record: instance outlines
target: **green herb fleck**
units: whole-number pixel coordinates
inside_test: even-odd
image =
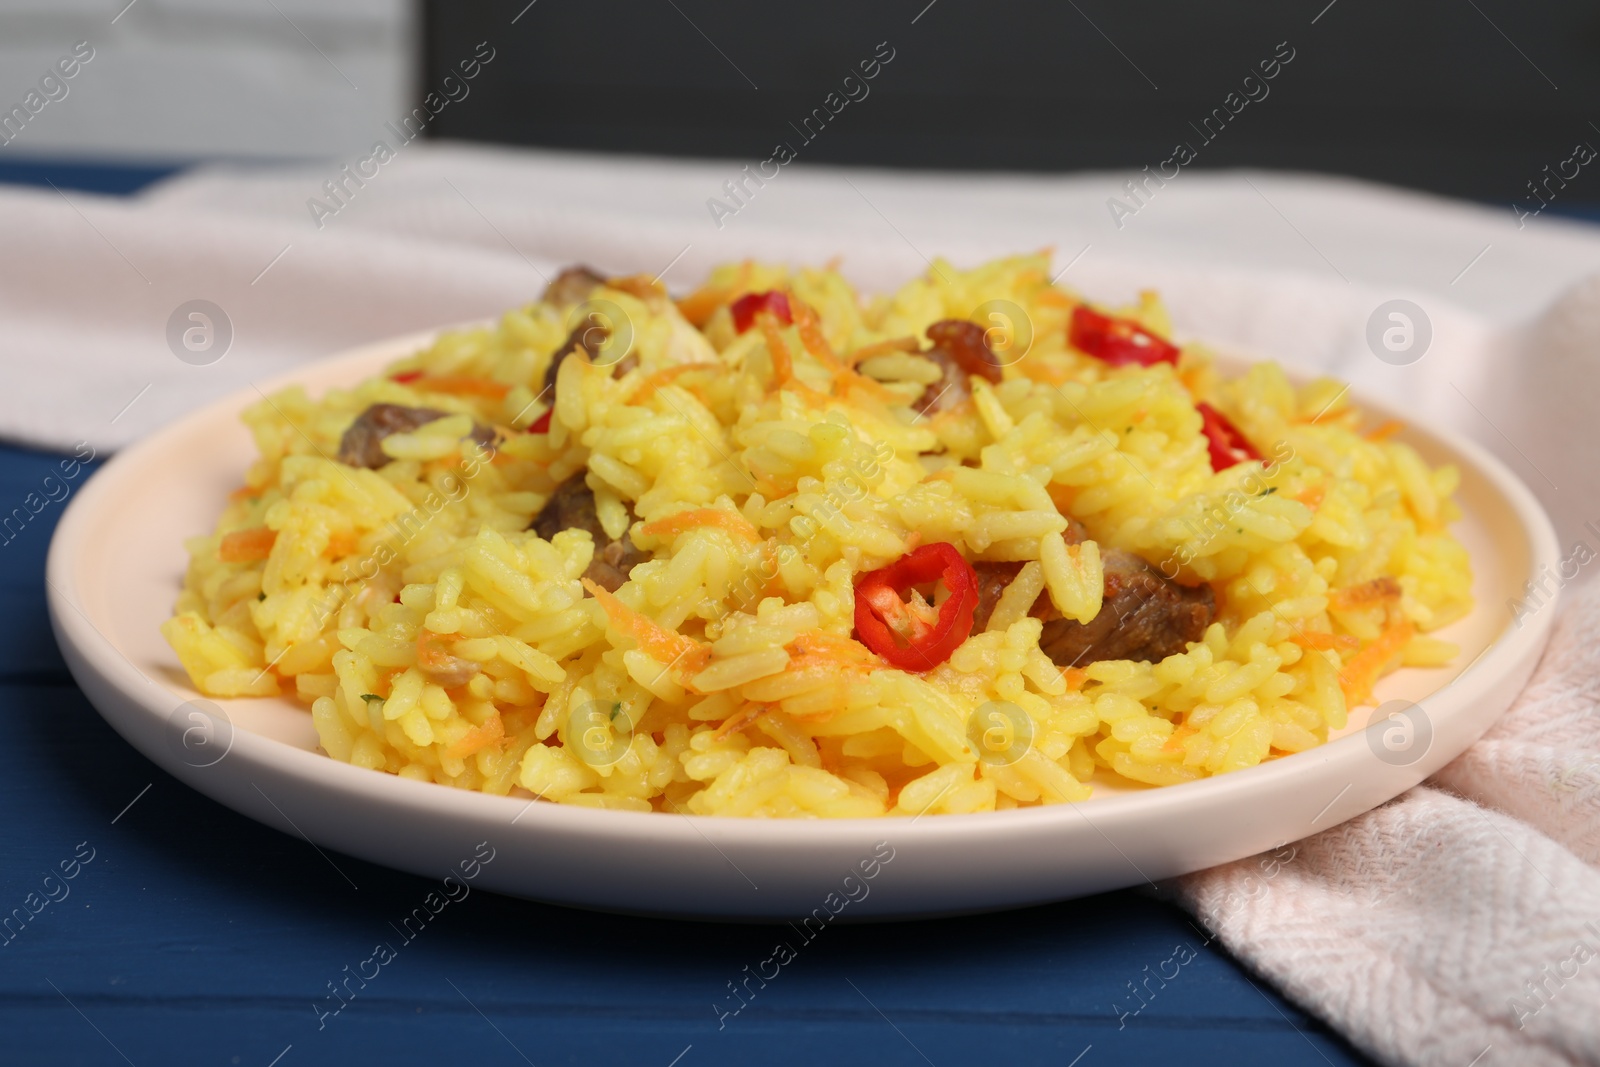
[[[609,719],[614,721],[617,716],[622,710],[622,704],[619,702],[615,702],[609,716]]]
[[[258,593],[257,601],[264,601],[267,595],[263,592]]]
[[[375,694],[369,693],[365,693],[360,696],[365,701],[370,702],[375,701],[382,703],[385,699]]]
[[[1256,495],[1259,497],[1264,497],[1277,492],[1278,487],[1268,487]]]

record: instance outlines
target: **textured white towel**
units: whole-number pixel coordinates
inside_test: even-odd
[[[1323,177],[1184,173],[1117,226],[1106,206],[1125,177],[916,176],[789,166],[717,226],[707,206],[741,164],[625,160],[416,144],[405,148],[318,226],[310,206],[338,164],[259,171],[202,170],[130,199],[0,189],[0,436],[40,445],[118,447],[205,401],[353,344],[489,315],[533,297],[564,262],[585,261],[618,273],[651,272],[679,291],[697,283],[711,263],[744,256],[818,262],[842,255],[844,271],[869,289],[894,286],[939,254],[960,262],[1052,245],[1069,284],[1100,300],[1121,301],[1145,285],[1163,290],[1181,333],[1338,375],[1420,417],[1467,432],[1504,458],[1544,500],[1568,546],[1600,512],[1600,465],[1595,464],[1600,299],[1600,230],[1541,218],[1519,231],[1514,214]],[[1600,1063],[1600,792],[1599,592],[1577,600],[1531,688],[1491,735],[1425,787],[1286,851],[1179,879],[1174,890],[1240,957],[1380,1059],[1400,1064]],[[1366,338],[1371,315],[1395,297],[1417,302],[1433,327],[1428,354],[1406,367],[1379,361]],[[179,360],[166,336],[175,309],[197,298],[221,307],[234,336],[226,356],[205,366]]]
[[[1381,1062],[1449,1066],[1600,1064],[1600,586],[1589,584],[1570,604],[1534,677],[1516,703],[1482,740],[1424,785],[1367,814],[1271,854],[1176,879],[1177,895],[1230,950]]]

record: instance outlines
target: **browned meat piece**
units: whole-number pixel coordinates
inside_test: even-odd
[[[1044,621],[1040,649],[1060,667],[1083,666],[1100,660],[1123,659],[1154,662],[1187,650],[1188,642],[1199,641],[1215,616],[1215,597],[1209,586],[1187,587],[1167,579],[1136,555],[1114,549],[1103,551],[1104,599],[1100,613],[1087,625],[1061,617],[1045,593],[1040,596],[1029,613]],[[979,602],[974,614],[974,633],[984,630],[1002,594],[1021,568],[1021,563],[979,561],[973,565],[978,577]],[[1083,540],[1082,527],[1074,523],[1066,536],[1074,542]]]
[[[338,461],[354,467],[378,469],[392,460],[381,448],[381,441],[391,434],[413,431],[428,423],[451,414],[441,410],[384,403],[370,406],[358,416],[341,437]],[[476,423],[469,437],[486,448],[492,448],[496,440],[496,433],[492,428]]]
[[[594,289],[606,282],[605,276],[585,265],[575,265],[563,269],[548,285],[541,298],[544,302],[560,306],[577,304],[587,299]]]
[[[547,541],[562,530],[574,528],[587,530],[599,542],[605,537],[598,515],[593,491],[587,486],[584,472],[578,472],[560,484],[545,505],[534,518],[529,528]]]
[[[445,689],[451,689],[468,684],[481,670],[479,663],[451,655],[440,656],[438,663],[427,665],[418,664],[418,670],[430,681]]]
[[[1186,587],[1166,578],[1137,555],[1114,549],[1103,552],[1104,598],[1100,613],[1087,624],[1057,617],[1046,620],[1040,640],[1040,648],[1059,666],[1082,666],[1096,661],[1121,659],[1152,662],[1186,651],[1189,643],[1200,640],[1216,613],[1215,597],[1209,585]]]
[[[973,633],[983,632],[1003,593],[1022,568],[1022,562],[1003,562],[977,561],[972,564],[978,578],[979,602],[975,610]],[[1077,519],[1068,519],[1068,527],[1062,535],[1068,544],[1078,544],[1087,539],[1087,530]],[[1034,616],[1047,619],[1056,617],[1048,596],[1041,595],[1030,611]]]
[[[925,331],[933,347],[922,355],[939,366],[943,373],[940,379],[928,385],[913,406],[919,413],[935,413],[955,407],[970,398],[969,375],[976,374],[993,383],[1001,381],[1001,366],[998,358],[989,347],[984,329],[971,321],[950,319],[934,323]]]
[[[554,390],[560,366],[568,358],[581,350],[586,359],[592,362],[609,336],[609,329],[593,322],[581,324],[573,329],[560,349],[553,355],[544,379],[544,388],[548,391]]]
[[[978,578],[979,600],[974,612],[973,633],[980,633],[985,629],[1003,593],[1022,567],[1021,562],[1000,562],[978,561],[972,564]]]
[[[935,347],[947,353],[966,373],[979,375],[997,385],[1002,379],[1000,360],[988,345],[985,329],[972,321],[951,319],[934,322],[925,333]]]
[[[625,532],[621,539],[614,541],[597,540],[596,554],[584,575],[609,591],[614,592],[626,582],[634,566],[650,558],[648,554],[634,546],[629,535]]]
[[[584,472],[579,472],[563,482],[534,519],[529,528],[542,538],[549,541],[558,532],[568,529],[583,529],[589,533],[595,545],[595,555],[584,575],[612,593],[625,582],[634,565],[649,558],[648,554],[634,546],[628,533],[615,542],[608,537],[599,520],[593,491],[587,486]],[[635,517],[629,509],[630,521]]]
[[[941,378],[928,384],[921,395],[911,406],[921,414],[934,414],[957,407],[969,400],[971,395],[967,376],[952,358],[936,347],[921,355],[935,363],[942,371]]]

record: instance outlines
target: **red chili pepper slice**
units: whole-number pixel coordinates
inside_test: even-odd
[[[553,406],[543,413],[531,424],[527,427],[527,432],[536,434],[549,432],[553,411]]]
[[[1180,351],[1178,347],[1130,320],[1110,317],[1094,311],[1081,303],[1074,309],[1069,330],[1069,341],[1071,345],[1092,356],[1115,366],[1134,364],[1148,367],[1163,362],[1176,365]]]
[[[970,635],[979,596],[976,572],[952,544],[941,542],[923,545],[888,566],[860,575],[855,584],[855,628],[861,641],[893,666],[911,672],[925,672],[946,661]],[[920,596],[909,606],[904,598],[916,586],[942,580],[949,592],[932,622],[916,611]]]
[[[785,324],[792,324],[793,318],[787,293],[775,290],[758,293],[749,293],[733,302],[730,309],[736,332],[741,334],[747,331],[754,323],[756,314],[762,311],[769,312]]]
[[[1243,461],[1263,459],[1261,454],[1226,416],[1207,403],[1199,402],[1196,406],[1202,418],[1202,431],[1208,443],[1211,464],[1214,472],[1218,472]]]
[[[411,371],[403,372],[390,376],[392,381],[403,384],[409,383],[418,380],[424,376],[424,371],[420,370],[415,370]]]

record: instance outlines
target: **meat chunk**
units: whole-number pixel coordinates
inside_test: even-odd
[[[922,414],[933,414],[958,407],[970,399],[971,394],[967,376],[953,359],[938,348],[921,354],[938,366],[942,373],[939,379],[928,384],[913,405],[914,410]]]
[[[592,362],[599,353],[609,335],[609,331],[604,325],[589,322],[580,324],[573,329],[562,346],[553,355],[544,377],[544,389],[554,391],[561,364],[568,358],[581,351],[586,359]]]
[[[1004,591],[1015,578],[1023,565],[1019,562],[1001,562],[979,561],[972,564],[978,579],[979,600],[974,612],[973,633],[980,633],[985,629]],[[1047,598],[1042,598],[1047,603]]]
[[[547,286],[541,298],[543,302],[559,306],[566,306],[580,303],[589,297],[593,290],[607,281],[606,277],[592,268],[581,264],[564,268]]]
[[[595,545],[595,556],[583,575],[612,593],[622,585],[635,565],[649,558],[648,554],[637,548],[627,533],[617,540],[610,539],[600,523],[593,491],[587,485],[584,472],[579,472],[562,483],[528,527],[546,541],[565,529],[583,529],[589,533]],[[630,521],[635,517],[629,509]]]
[[[1114,549],[1103,552],[1104,597],[1100,613],[1087,624],[1057,617],[1045,621],[1039,647],[1059,666],[1081,666],[1101,660],[1121,659],[1154,662],[1187,650],[1189,642],[1199,641],[1216,615],[1215,597],[1209,585],[1185,586],[1165,577],[1142,559],[1130,553]]]
[[[581,352],[585,361],[592,363],[602,355],[603,347],[610,336],[611,330],[600,321],[596,313],[591,312],[587,320],[574,327],[564,343],[553,355],[545,373],[542,391],[538,399],[549,398],[550,408],[534,422],[535,432],[543,432],[548,428],[555,402],[555,391],[561,365],[570,357]],[[611,367],[611,376],[618,379],[640,365],[636,352],[629,351]]]
[[[584,472],[580,471],[561,483],[528,527],[545,540],[550,540],[560,531],[573,528],[587,530],[599,542],[606,536],[599,521],[593,491],[587,486]]]
[[[451,413],[431,408],[379,403],[370,406],[358,416],[342,436],[337,457],[338,461],[354,467],[377,469],[392,461],[382,449],[381,441],[392,434],[410,432]],[[492,448],[498,437],[492,428],[475,423],[470,438],[486,448]]]
[[[913,406],[920,413],[935,413],[956,407],[970,398],[969,376],[975,374],[993,383],[1001,381],[1001,365],[999,359],[989,346],[984,328],[970,321],[952,319],[935,322],[925,331],[933,347],[922,354],[942,370],[942,378],[929,384]]]
[[[973,633],[982,632],[987,625],[1003,593],[1022,568],[1022,562],[979,561],[972,564],[978,578],[979,602],[975,609]],[[1079,544],[1088,538],[1087,530],[1079,520],[1069,518],[1067,529],[1062,533],[1067,544]],[[1058,617],[1047,595],[1041,595],[1030,610],[1030,614],[1045,619]]]
[[[1189,643],[1200,640],[1215,615],[1215,597],[1209,586],[1187,587],[1164,577],[1141,558],[1115,548],[1103,552],[1104,587],[1102,609],[1087,625],[1060,616],[1046,593],[1040,596],[1029,613],[1044,622],[1039,648],[1058,666],[1083,666],[1097,661],[1118,659],[1157,662],[1170,655],[1186,651]],[[978,577],[979,602],[974,614],[974,633],[984,630],[1002,594],[1021,568],[1021,563],[979,561],[973,565]],[[1082,540],[1080,527],[1068,534],[1070,540]]]
[[[453,689],[467,684],[482,670],[479,663],[451,654],[448,644],[430,631],[424,630],[417,643],[417,669],[431,682],[445,689]]]

